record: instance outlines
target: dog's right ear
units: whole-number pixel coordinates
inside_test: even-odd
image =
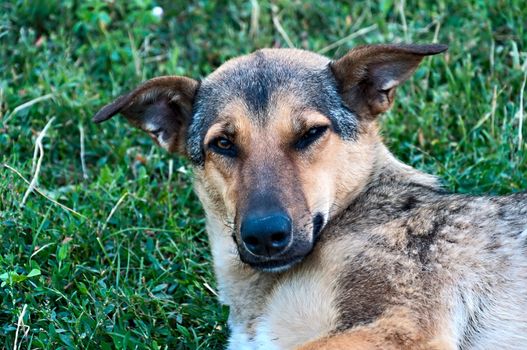
[[[111,103],[103,107],[93,118],[94,122],[99,123],[109,119],[119,113],[125,116],[130,123],[148,133],[158,145],[170,152],[177,152],[185,155],[185,138],[188,126],[191,119],[193,101],[199,85],[198,81],[186,77],[174,76],[166,76],[152,79],[145,82],[128,94],[121,96]]]
[[[396,88],[409,78],[424,57],[430,55],[434,55],[446,51],[448,46],[439,44],[419,45],[411,44],[401,44],[397,45],[368,45],[355,48],[348,52],[345,56],[329,64],[339,85],[341,95],[345,104],[360,117],[367,119],[373,119],[379,114],[385,112],[392,106]]]

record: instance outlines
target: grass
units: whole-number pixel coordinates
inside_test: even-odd
[[[442,42],[451,45],[448,54],[425,61],[412,80],[399,91],[396,107],[383,118],[383,134],[396,156],[416,167],[441,176],[449,189],[462,192],[502,194],[527,188],[527,121],[523,120],[527,71],[527,7],[522,0],[500,1],[357,1],[351,2],[249,1],[215,2],[205,0],[184,2],[140,0],[130,1],[80,1],[13,0],[0,2],[0,259],[0,349],[221,349],[228,335],[226,324],[228,309],[218,304],[201,208],[192,190],[188,164],[161,151],[144,135],[128,127],[121,118],[99,127],[90,123],[90,117],[103,104],[148,78],[165,74],[185,74],[196,78],[205,76],[227,59],[262,47],[297,46],[339,57],[356,44],[389,42]],[[162,18],[156,18],[151,11],[157,4],[165,10]],[[36,188],[24,199],[29,183],[35,179]]]

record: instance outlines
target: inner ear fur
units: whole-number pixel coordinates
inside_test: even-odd
[[[410,77],[425,56],[438,54],[447,50],[448,46],[440,44],[419,45],[413,44],[402,44],[398,45],[371,45],[354,48],[341,58],[329,64],[339,85],[341,95],[345,104],[361,118],[373,119],[379,114],[388,110],[393,105],[395,89]]]
[[[153,138],[156,143],[170,152],[177,152],[185,155],[185,142],[187,129],[191,118],[193,101],[199,85],[198,81],[190,78],[178,76],[165,76],[148,80],[129,93],[121,96],[111,103],[105,106],[91,119],[97,123],[103,122],[118,114],[122,114],[133,125],[145,131]]]

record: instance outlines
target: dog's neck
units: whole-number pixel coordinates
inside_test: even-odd
[[[379,182],[382,179],[387,177],[391,179],[396,179],[400,182],[404,182],[415,183],[424,186],[435,188],[441,187],[441,186],[437,177],[420,171],[398,160],[387,148],[383,143],[378,143],[376,150],[376,156],[374,170],[371,175],[367,187]]]
[[[357,166],[353,161],[344,161],[343,164],[349,164],[349,168],[342,171],[345,178],[344,183],[349,182],[353,186],[341,186],[337,192],[337,200],[331,208],[330,215],[328,219],[328,223],[346,209],[368,189],[381,183],[392,182],[396,180],[397,182],[414,183],[427,187],[440,188],[439,180],[434,176],[422,172],[398,160],[388,149],[382,141],[377,132],[376,125],[372,129],[369,139],[373,140],[369,145],[366,151],[368,154],[366,163],[369,169],[355,172],[353,168]]]

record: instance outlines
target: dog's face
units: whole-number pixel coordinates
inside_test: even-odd
[[[241,260],[255,268],[270,271],[283,270],[298,262],[311,251],[323,227],[334,213],[349,202],[365,184],[375,165],[373,161],[378,139],[374,118],[392,105],[395,88],[411,74],[424,55],[434,54],[446,50],[441,44],[420,46],[374,46],[357,48],[336,62],[313,53],[297,50],[263,50],[227,62],[200,83],[185,77],[164,77],[151,80],[102,109],[95,117],[95,121],[103,121],[120,112],[135,125],[148,132],[157,143],[169,151],[186,155],[194,163],[197,191],[208,215],[221,223],[221,228],[209,233],[212,240],[216,234],[235,242]]]

